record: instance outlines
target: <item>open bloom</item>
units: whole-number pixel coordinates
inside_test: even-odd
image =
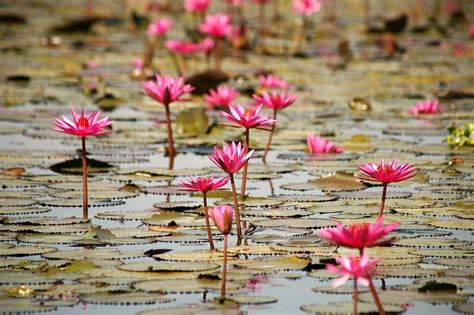
[[[184,190],[190,191],[206,193],[207,192],[218,189],[223,186],[227,184],[229,178],[220,177],[222,178],[216,178],[213,176],[208,177],[189,177],[186,181],[182,181],[178,184],[186,189]]]
[[[166,18],[162,18],[148,25],[148,27],[146,33],[149,36],[162,36],[167,33],[172,26],[174,22],[170,19]]]
[[[311,154],[316,154],[337,153],[341,153],[345,150],[341,147],[336,145],[328,140],[312,134],[308,134],[307,139],[307,143],[308,149]]]
[[[191,42],[182,41],[176,40],[167,40],[165,43],[165,47],[173,53],[178,55],[187,56],[194,54],[200,51],[202,47],[198,44]]]
[[[222,152],[216,145],[214,148],[214,154],[209,155],[209,159],[217,166],[221,169],[228,174],[233,174],[240,170],[241,168],[245,166],[248,161],[253,154],[255,150],[250,150],[247,154],[245,148],[240,142],[238,143],[232,142],[230,145],[224,144],[222,150]]]
[[[156,75],[156,81],[148,81],[143,83],[144,88],[147,95],[151,97],[157,101],[165,105],[178,100],[184,94],[191,92],[194,88],[190,85],[184,85],[184,77],[173,78],[169,76],[164,76]]]
[[[109,121],[107,116],[99,120],[98,121],[99,114],[100,116],[100,111],[93,112],[88,118],[84,108],[80,116],[73,107],[72,108],[72,113],[73,119],[72,121],[64,115],[62,118],[54,118],[55,122],[54,121],[55,127],[53,130],[68,134],[74,135],[80,137],[106,135],[110,132],[104,132],[104,128],[112,124],[113,121]]]
[[[216,226],[222,234],[226,235],[229,234],[232,229],[233,215],[233,210],[231,206],[227,205],[219,205],[221,206],[216,206],[211,209],[210,212],[212,218]]]
[[[285,81],[273,75],[266,75],[268,76],[263,75],[259,75],[258,78],[259,82],[259,86],[262,88],[273,89],[287,89],[289,88],[289,84]]]
[[[360,257],[353,255],[346,257],[337,257],[335,258],[338,264],[339,265],[327,265],[326,268],[327,272],[343,275],[343,277],[336,279],[332,284],[333,287],[337,287],[342,285],[351,278],[356,279],[358,283],[365,286],[369,286],[369,279],[374,272],[374,266],[378,263],[379,259],[378,258],[370,260],[368,255],[365,253]]]
[[[209,0],[185,0],[184,5],[186,11],[192,13],[202,13],[206,12],[209,6]]]
[[[420,114],[437,114],[442,112],[442,108],[437,100],[424,100],[426,101],[419,102],[415,105],[410,108],[409,111],[410,113],[415,115]]]
[[[279,93],[273,92],[269,93],[264,91],[260,97],[254,93],[253,98],[258,104],[262,104],[266,107],[276,110],[279,110],[287,107],[293,104],[296,99],[296,97],[290,93]]]
[[[200,27],[200,31],[211,36],[223,38],[230,34],[231,28],[231,20],[230,16],[222,14],[217,14],[213,15],[208,15],[203,22]]]
[[[321,3],[317,0],[293,0],[292,5],[292,6],[294,10],[297,14],[305,15],[309,16],[316,12],[319,12],[321,8]]]
[[[209,90],[209,94],[204,94],[204,98],[209,105],[214,106],[229,106],[239,95],[239,94],[234,88],[227,86],[220,86],[222,87],[218,87],[215,91],[214,89]]]
[[[379,166],[372,162],[365,164],[357,164],[358,169],[367,177],[357,177],[357,178],[381,183],[386,184],[393,182],[398,182],[403,181],[415,176],[416,172],[416,168],[408,163],[401,164],[397,165],[398,158],[393,159],[386,163],[382,157]]]
[[[198,45],[199,45],[201,51],[207,56],[209,56],[213,50],[215,46],[215,43],[213,39],[208,37],[208,38],[203,39]]]
[[[336,224],[336,228],[326,228],[319,231],[320,236],[325,239],[336,245],[352,248],[362,249],[368,247],[376,246],[381,243],[381,239],[397,228],[400,224],[399,222],[383,225],[383,218],[381,217],[377,219],[375,224],[364,223],[360,224],[353,224],[346,227],[341,224]]]
[[[261,105],[256,108],[248,108],[244,109],[242,106],[238,105],[234,106],[230,105],[229,108],[230,113],[221,112],[221,116],[226,119],[242,127],[247,129],[273,125],[277,121],[269,117],[265,117],[260,115],[261,110],[263,105]]]

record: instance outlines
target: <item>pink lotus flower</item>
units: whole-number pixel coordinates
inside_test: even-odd
[[[185,0],[184,5],[186,11],[192,13],[205,13],[209,7],[210,1],[208,0]]]
[[[215,91],[214,89],[209,90],[209,94],[204,94],[204,98],[209,105],[214,106],[229,106],[239,95],[239,94],[234,88],[227,86],[220,86],[222,87],[218,87]]]
[[[211,38],[204,38],[199,44],[200,49],[204,52],[206,56],[209,56],[213,50],[215,46],[215,43],[213,39]]]
[[[100,116],[100,111],[93,112],[88,118],[84,108],[80,116],[74,108],[72,108],[72,113],[73,119],[72,121],[68,118],[66,116],[62,116],[62,118],[54,118],[56,128],[53,128],[53,130],[68,134],[74,135],[79,137],[107,135],[111,132],[104,132],[104,128],[105,128],[113,123],[113,121],[109,121],[107,116],[99,120],[98,121],[99,114]]]
[[[357,177],[357,178],[370,181],[379,182],[385,184],[407,180],[416,175],[416,168],[408,163],[397,165],[398,158],[390,160],[387,164],[382,157],[379,166],[372,162],[365,164],[357,164],[358,169],[367,177]]]
[[[210,213],[213,220],[216,226],[222,234],[227,235],[231,232],[232,228],[233,216],[233,210],[231,206],[227,205],[219,205],[221,206],[216,206],[211,209]]]
[[[312,134],[308,134],[307,139],[307,144],[309,152],[314,155],[320,154],[335,153],[340,153],[345,152],[343,148],[334,144],[326,139],[316,136]]]
[[[141,69],[143,66],[143,60],[141,58],[137,57],[132,60],[132,66],[136,69]]]
[[[414,115],[421,114],[437,114],[442,112],[442,108],[437,100],[424,100],[426,101],[419,102],[415,105],[410,108],[409,112]]]
[[[186,181],[182,181],[178,184],[186,189],[184,190],[190,191],[206,193],[212,190],[216,190],[225,185],[226,185],[229,179],[223,177],[219,178],[215,178],[213,175],[209,177],[189,177]]]
[[[270,117],[266,117],[260,116],[261,108],[262,110],[263,105],[261,105],[256,108],[248,108],[244,109],[242,106],[238,105],[234,106],[230,105],[229,108],[230,113],[221,112],[221,116],[226,119],[246,129],[263,127],[264,126],[269,126],[275,124],[277,120],[274,120]]]
[[[208,15],[203,22],[200,27],[200,31],[211,36],[222,38],[226,37],[230,33],[231,29],[231,20],[230,16],[222,14],[216,14],[214,15]]]
[[[346,227],[341,224],[336,224],[336,228],[326,228],[319,231],[320,236],[325,239],[336,245],[352,248],[356,248],[361,250],[365,248],[379,245],[381,243],[381,239],[397,228],[400,224],[399,222],[388,224],[384,226],[382,225],[383,221],[383,217],[377,219],[375,224],[364,223],[360,224],[353,224]]]
[[[263,92],[261,97],[255,94],[254,93],[253,98],[258,104],[262,104],[266,107],[276,110],[279,110],[287,107],[293,104],[296,99],[296,97],[290,93],[278,93],[274,92],[270,93],[266,92]]]
[[[172,26],[174,22],[170,19],[166,18],[162,18],[148,25],[148,27],[146,33],[149,36],[162,36],[166,34]]]
[[[259,75],[258,78],[259,82],[259,86],[262,88],[273,89],[287,89],[289,88],[289,84],[283,80],[273,75],[266,75],[268,76],[263,75]]]
[[[321,8],[321,3],[317,0],[293,0],[292,3],[293,10],[298,14],[309,16],[316,12],[319,12]]]
[[[339,265],[327,265],[326,268],[327,272],[343,275],[343,277],[336,279],[332,284],[333,287],[337,287],[342,285],[351,278],[356,279],[358,283],[365,286],[369,286],[370,276],[375,272],[373,268],[379,262],[378,258],[369,261],[369,256],[365,253],[360,257],[353,255],[346,257],[337,257],[335,258]]]
[[[469,31],[469,36],[472,38],[474,38],[474,24],[472,24],[469,26],[469,30],[468,33]]]
[[[173,53],[178,55],[187,56],[194,54],[201,50],[201,46],[198,44],[191,42],[182,41],[176,40],[167,40],[165,43],[165,47]]]
[[[190,85],[184,85],[184,77],[173,78],[169,76],[164,76],[156,75],[156,81],[148,81],[143,83],[144,88],[147,95],[151,97],[157,101],[165,105],[175,101],[179,100],[182,95],[190,92],[195,89]]]
[[[253,154],[255,150],[250,150],[247,154],[245,148],[240,142],[238,143],[232,142],[230,145],[224,144],[222,150],[222,152],[216,145],[214,148],[214,155],[209,155],[209,159],[217,166],[222,169],[225,173],[230,174],[234,174],[247,164],[248,161]]]

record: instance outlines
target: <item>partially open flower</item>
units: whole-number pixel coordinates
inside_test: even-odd
[[[209,155],[210,160],[217,166],[221,169],[228,174],[233,174],[240,170],[248,161],[253,154],[255,150],[250,150],[247,154],[245,148],[240,142],[238,143],[233,142],[229,145],[225,144],[223,145],[222,152],[216,145],[214,148],[214,154]]]
[[[410,113],[415,115],[420,114],[438,114],[442,112],[442,108],[437,100],[424,100],[426,101],[419,102],[415,105],[410,108],[409,111]]]
[[[319,154],[337,153],[341,153],[345,150],[341,147],[336,145],[328,140],[315,135],[309,134],[307,137],[307,144],[309,152],[314,155]]]
[[[156,75],[156,81],[148,81],[143,83],[144,88],[147,95],[151,97],[157,101],[165,105],[178,100],[184,94],[191,92],[194,88],[190,85],[184,85],[184,77],[173,78],[168,76],[164,76]]]
[[[210,209],[210,213],[213,220],[216,226],[222,234],[226,235],[230,233],[232,229],[233,215],[233,210],[231,206],[227,205],[219,205],[221,206],[216,206]]]
[[[342,285],[351,278],[356,279],[358,283],[365,286],[369,286],[369,279],[374,272],[375,272],[374,267],[378,263],[379,259],[378,258],[370,260],[368,255],[365,253],[360,257],[353,255],[346,257],[337,257],[335,258],[338,264],[339,265],[327,265],[326,268],[327,272],[343,275],[343,277],[336,279],[332,284],[333,287],[337,287]]]
[[[204,94],[204,98],[209,105],[214,106],[229,106],[239,95],[239,94],[234,88],[227,86],[220,86],[222,87],[218,87],[215,91],[214,89],[209,90],[209,94]]]
[[[149,36],[162,36],[166,34],[172,26],[174,22],[170,19],[166,18],[161,19],[149,24],[146,33]]]
[[[319,12],[321,8],[321,4],[319,0],[293,0],[292,3],[293,10],[298,14],[305,15],[309,16],[316,12]]]
[[[173,53],[177,55],[188,56],[192,55],[200,51],[202,47],[198,44],[191,42],[175,40],[167,40],[165,43],[165,47]]]
[[[278,110],[285,108],[293,104],[297,97],[289,93],[278,93],[274,91],[270,93],[264,91],[261,96],[254,94],[253,98],[258,104],[262,104],[266,107],[271,109]]]
[[[289,88],[289,84],[283,80],[273,75],[266,75],[268,76],[263,75],[259,75],[258,78],[259,82],[259,86],[262,88],[273,89],[287,89]]]
[[[223,38],[229,35],[231,31],[231,20],[230,16],[222,14],[217,14],[213,15],[208,15],[203,22],[200,27],[200,31],[211,36]]]

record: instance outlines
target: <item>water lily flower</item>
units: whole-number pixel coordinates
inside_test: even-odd
[[[181,96],[194,90],[194,88],[190,85],[184,84],[184,78],[182,77],[174,78],[167,76],[156,75],[156,82],[152,81],[143,82],[143,86],[146,94],[158,102],[165,106],[166,117],[168,138],[168,153],[170,157],[169,168],[173,169],[173,158],[175,154],[171,124],[171,116],[169,106],[169,104],[180,99]]]
[[[383,218],[381,217],[377,219],[376,224],[365,223],[357,224],[353,224],[346,227],[341,224],[337,223],[335,228],[326,228],[319,231],[320,236],[325,239],[336,245],[352,248],[356,248],[362,251],[366,248],[380,245],[381,239],[397,228],[400,224],[399,222],[383,225]]]
[[[204,21],[200,27],[201,32],[214,37],[220,38],[224,38],[230,34],[231,28],[231,20],[230,16],[223,14],[218,13],[218,14],[206,16]]]
[[[232,231],[233,212],[232,208],[228,205],[214,206],[211,211],[211,216],[216,226],[221,232],[223,235],[224,240],[223,259],[223,267],[221,281],[221,294],[220,298],[222,302],[225,298],[226,284],[227,262],[228,235]]]
[[[307,139],[307,144],[309,152],[314,155],[320,154],[337,153],[343,153],[344,151],[345,150],[341,147],[336,145],[328,140],[312,134],[308,134]]]
[[[418,102],[416,105],[412,106],[409,110],[410,113],[414,115],[421,114],[438,114],[442,112],[442,108],[439,103],[438,100],[426,100],[424,101]]]
[[[400,182],[411,178],[416,175],[416,167],[415,167],[408,163],[398,164],[398,158],[391,160],[387,163],[382,157],[379,166],[372,162],[364,164],[357,164],[358,169],[366,176],[362,177],[357,177],[357,178],[370,181],[379,182],[383,184],[383,190],[381,202],[378,217],[382,217],[386,197],[387,187],[389,183]]]
[[[213,50],[215,46],[215,41],[211,38],[208,37],[204,39],[199,43],[200,50],[203,51],[207,58],[209,56]]]
[[[242,236],[241,226],[240,219],[240,214],[234,177],[233,174],[238,171],[246,165],[247,165],[248,161],[253,154],[254,150],[247,152],[246,148],[241,145],[240,141],[237,145],[234,141],[230,145],[224,144],[222,150],[222,152],[216,145],[214,148],[214,155],[209,155],[209,159],[218,167],[221,168],[224,172],[228,174],[230,179],[233,196],[234,206],[235,210],[238,239],[238,244],[240,244]]]
[[[109,134],[110,133],[103,130],[114,122],[105,117],[99,120],[100,111],[93,112],[88,118],[85,108],[79,116],[73,106],[72,111],[72,120],[65,116],[61,118],[54,118],[55,127],[53,130],[67,134],[73,135],[81,138],[82,144],[82,155],[83,177],[83,217],[88,219],[88,199],[87,176],[86,142],[86,136],[100,136]]]
[[[241,127],[245,128],[245,140],[246,150],[249,150],[250,140],[250,128],[260,128],[266,126],[273,126],[277,121],[269,117],[261,116],[260,113],[263,106],[262,104],[256,108],[248,108],[244,109],[242,106],[238,105],[234,106],[230,105],[229,107],[229,113],[222,111],[221,114],[222,117],[236,124]],[[242,179],[241,196],[245,196],[247,173],[247,163],[244,168],[243,178]]]
[[[143,62],[142,58],[138,57],[137,57],[132,60],[132,65],[134,69],[140,69],[142,68],[144,63]]]
[[[210,0],[185,0],[184,5],[186,11],[192,13],[205,13],[208,9],[210,4]]]
[[[246,129],[254,128],[258,128],[266,126],[270,126],[276,123],[276,121],[270,117],[262,116],[260,115],[263,105],[261,105],[256,108],[245,108],[240,105],[236,105],[234,106],[230,105],[229,108],[230,113],[225,112],[221,112],[221,116],[226,119]]]
[[[163,18],[149,24],[146,33],[149,36],[157,36],[157,37],[165,35],[173,25],[173,21],[167,18]]]
[[[177,55],[185,56],[189,56],[194,54],[200,51],[202,47],[198,44],[191,42],[182,41],[176,40],[168,40],[165,42],[165,46],[168,50]]]
[[[474,38],[474,24],[471,24],[469,27],[469,31],[468,31],[470,38]]]
[[[338,265],[333,265],[329,264],[326,266],[326,270],[331,273],[342,275],[342,277],[335,280],[332,284],[333,287],[337,287],[343,285],[351,278],[354,280],[354,291],[353,295],[354,305],[354,314],[358,314],[357,309],[357,302],[358,298],[357,285],[358,283],[362,285],[370,287],[376,301],[377,306],[382,315],[384,314],[383,307],[372,283],[371,277],[375,272],[374,268],[379,261],[378,257],[371,260],[368,255],[365,253],[359,257],[354,255],[347,257],[337,257],[335,258]]]
[[[278,93],[274,91],[270,93],[264,91],[261,96],[254,94],[253,98],[258,104],[262,104],[266,107],[273,109],[273,120],[276,120],[277,116],[277,111],[285,108],[293,104],[296,99],[296,97],[290,93]],[[270,133],[265,149],[262,159],[263,162],[266,163],[266,159],[272,140],[276,127],[276,123],[272,125]]]
[[[211,209],[210,213],[213,220],[216,226],[222,234],[227,235],[231,232],[232,228],[233,216],[234,215],[232,207],[228,205],[219,205],[221,206],[216,206]]]
[[[255,150],[251,150],[248,152],[246,152],[245,148],[240,142],[238,143],[232,142],[230,145],[224,144],[221,151],[216,145],[214,148],[214,154],[209,155],[209,159],[226,173],[230,175],[238,172],[241,168],[245,166],[250,158],[253,154]]]
[[[266,75],[259,75],[258,78],[259,82],[259,86],[260,88],[273,89],[287,89],[289,88],[289,84],[285,81],[273,75],[269,75],[265,76]]]
[[[204,212],[210,250],[214,250],[214,245],[210,226],[208,209],[207,200],[207,194],[209,191],[216,190],[227,184],[229,178],[220,177],[222,178],[216,178],[213,176],[208,177],[188,177],[187,181],[183,181],[179,182],[179,185],[188,191],[200,192],[203,194],[204,206]]]
[[[204,94],[204,98],[207,103],[211,106],[229,106],[239,95],[239,94],[234,88],[227,86],[222,86],[215,89],[217,90],[211,89],[209,90],[208,94]]]
[[[298,14],[309,16],[316,12],[319,12],[321,8],[321,4],[320,1],[316,0],[293,0],[292,3],[293,10]]]

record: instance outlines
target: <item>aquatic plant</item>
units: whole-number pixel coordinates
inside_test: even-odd
[[[337,153],[341,153],[345,150],[341,147],[336,145],[328,140],[312,134],[308,134],[307,139],[307,144],[308,150],[311,154],[315,155],[320,154]]]
[[[227,86],[221,86],[216,89],[210,89],[208,93],[203,96],[207,104],[211,106],[222,106],[226,107],[231,105],[231,103],[240,95],[234,88]]]
[[[443,109],[442,108],[439,103],[438,100],[427,100],[419,102],[416,105],[412,106],[409,110],[410,113],[414,115],[423,114],[437,114],[441,113]]]

